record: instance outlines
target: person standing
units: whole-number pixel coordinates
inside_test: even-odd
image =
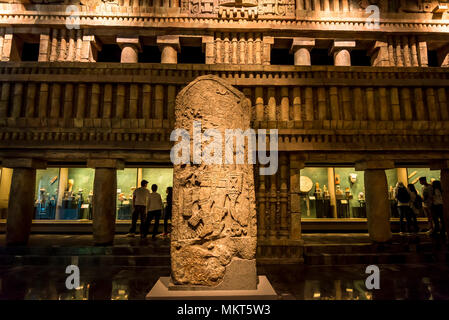
[[[427,183],[427,178],[425,177],[420,177],[419,180],[420,184],[424,187],[422,188],[423,202],[423,209],[428,219],[429,223],[429,233],[432,233],[434,229],[432,214],[432,210],[431,210],[433,203],[433,189],[431,185]]]
[[[417,191],[414,185],[410,183],[407,187],[409,191],[410,197],[410,207],[411,209],[409,213],[410,213],[410,219],[414,228],[415,232],[419,232],[419,227],[417,222],[417,218],[422,210],[422,203],[423,201],[420,195],[418,195]]]
[[[172,206],[173,188],[171,187],[167,187],[166,192],[167,196],[166,197],[166,202],[164,220],[164,237],[168,236],[168,222],[169,218],[171,221],[172,211]]]
[[[162,208],[162,200],[161,196],[157,191],[158,187],[155,183],[151,187],[152,192],[149,196],[149,204],[147,218],[146,220],[145,237],[149,232],[150,225],[154,217],[155,220],[152,235],[152,239],[155,240],[158,231],[160,216],[161,218]]]
[[[441,182],[437,180],[432,182],[433,195],[432,218],[433,216],[434,227],[433,234],[435,235],[440,234],[440,236],[445,237],[445,226],[443,212],[443,203]]]
[[[409,210],[410,212],[410,202],[411,198],[408,190],[402,182],[398,182],[394,191],[394,196],[397,201],[397,205],[400,217],[400,234],[404,233],[403,221],[405,217],[407,222],[406,224],[407,230],[407,232],[411,232],[410,231],[411,224]]]
[[[134,237],[136,229],[137,220],[140,216],[140,231],[141,237],[144,237],[145,231],[145,216],[150,194],[149,190],[147,189],[148,181],[142,179],[141,183],[141,187],[134,190],[133,195],[132,206],[133,204],[132,222],[131,227],[128,234],[129,237]]]

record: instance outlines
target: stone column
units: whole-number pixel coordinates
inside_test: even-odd
[[[290,153],[289,157],[290,165],[290,208],[291,215],[290,232],[290,240],[301,240],[302,236],[301,221],[301,213],[300,190],[300,170],[304,168],[304,162],[300,160],[297,154]]]
[[[328,168],[328,190],[330,198],[330,204],[332,208],[333,217],[336,218],[338,217],[337,212],[336,196],[335,189],[335,177],[334,168]]]
[[[408,184],[408,179],[407,168],[397,168],[397,172],[398,182],[402,182],[406,187]]]
[[[438,50],[437,54],[438,58],[438,62],[439,66],[447,68],[448,66],[449,68],[449,45],[447,45],[442,48]]]
[[[335,40],[332,47],[330,51],[330,54],[332,54],[334,58],[334,65],[337,66],[351,66],[351,61],[350,50],[356,46],[356,41]]]
[[[41,62],[45,62],[49,60],[50,51],[51,49],[50,34],[50,30],[47,30],[41,34],[40,35],[39,48],[39,52],[38,61]]]
[[[21,60],[19,53],[17,39],[9,28],[8,27],[3,37],[3,41],[2,52],[0,52],[1,56],[1,61],[7,61],[16,62]]]
[[[66,191],[68,180],[68,168],[60,168],[59,175],[58,195],[57,200],[55,217],[55,221],[61,219],[62,207],[62,201],[64,196],[64,192]]]
[[[389,54],[388,47],[388,42],[376,41],[370,53],[371,59],[371,65],[377,67],[383,67],[390,66]]]
[[[115,231],[116,211],[117,185],[117,177],[116,170],[118,169],[122,170],[124,168],[124,164],[122,160],[112,159],[88,159],[88,167],[95,168],[95,172],[93,196],[93,233],[94,243],[97,245],[110,245],[113,243]]]
[[[356,164],[356,171],[364,171],[366,205],[367,209],[368,229],[370,239],[375,242],[388,242],[392,237],[390,222],[390,205],[388,195],[388,188],[385,170],[388,169],[394,168],[394,161],[364,161]]]
[[[11,184],[13,170],[12,169],[3,167],[1,170],[0,183],[0,218],[6,218],[6,213],[8,208],[8,204]]]
[[[82,41],[80,57],[80,61],[83,62],[95,62],[97,59],[97,52],[102,50],[102,43],[93,35],[83,34]]]
[[[121,63],[137,63],[138,61],[138,52],[141,51],[141,47],[138,35],[134,37],[117,37],[116,40],[117,43],[120,47],[122,51],[121,52]]]
[[[294,38],[293,41],[290,51],[290,53],[294,53],[294,65],[303,66],[310,66],[311,64],[310,50],[315,46],[315,39],[307,38]]]
[[[272,46],[274,43],[274,37],[268,36],[263,36],[263,40],[262,59],[262,64],[265,65],[270,65],[271,63],[271,50]]]
[[[31,230],[31,226],[34,215],[35,185],[36,185],[36,169],[42,169],[46,168],[46,163],[40,160],[27,158],[4,159],[3,165],[8,168],[13,168],[13,172],[10,192],[8,204],[7,222],[6,229],[6,241],[7,245],[26,245],[28,241]]]
[[[203,36],[202,39],[202,48],[205,53],[205,64],[214,64],[216,58],[215,53],[215,41],[213,36]]]
[[[180,50],[181,50],[180,45],[179,36],[173,36],[169,35],[167,36],[161,36],[157,37],[157,43],[161,51],[161,63],[166,64],[176,64],[177,62],[177,55]]]
[[[428,55],[427,42],[425,41],[419,40],[418,43],[418,49],[419,65],[422,67],[428,67]]]

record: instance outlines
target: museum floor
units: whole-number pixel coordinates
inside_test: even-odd
[[[383,246],[373,245],[365,234],[304,234],[305,246],[305,265],[258,265],[258,273],[267,276],[281,299],[287,300],[294,299],[307,300],[332,299],[355,300],[378,299],[398,300],[405,299],[434,300],[449,300],[449,254],[445,245],[422,234],[417,237],[400,237],[396,234],[392,243]],[[143,240],[117,235],[114,247],[92,247],[90,235],[32,235],[28,247],[5,247],[5,235],[0,233],[0,299],[143,299],[160,276],[168,276],[170,272],[169,239]],[[371,263],[377,264],[381,269],[380,290],[368,291],[365,287],[365,267]],[[70,291],[65,288],[65,267],[70,264],[77,264],[80,268],[81,284],[79,289]]]

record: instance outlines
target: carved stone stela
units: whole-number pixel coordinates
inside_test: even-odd
[[[174,186],[173,227],[171,243],[172,282],[176,285],[209,289],[257,289],[256,262],[255,258],[256,248],[256,218],[253,167],[249,164],[192,164],[174,166]],[[182,90],[177,97],[175,113],[176,121],[175,128],[186,129],[193,138],[193,121],[201,121],[202,130],[215,129],[221,132],[224,140],[225,129],[240,129],[244,131],[250,127],[250,112],[244,95],[221,79],[214,76],[204,76],[198,78]],[[247,154],[247,145],[245,145],[245,154]]]

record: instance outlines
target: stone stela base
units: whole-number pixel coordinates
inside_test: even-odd
[[[276,300],[279,298],[266,276],[259,276],[259,281],[256,290],[197,290],[199,289],[191,290],[178,290],[169,289],[171,281],[170,277],[161,277],[156,283],[146,297],[146,300]]]

